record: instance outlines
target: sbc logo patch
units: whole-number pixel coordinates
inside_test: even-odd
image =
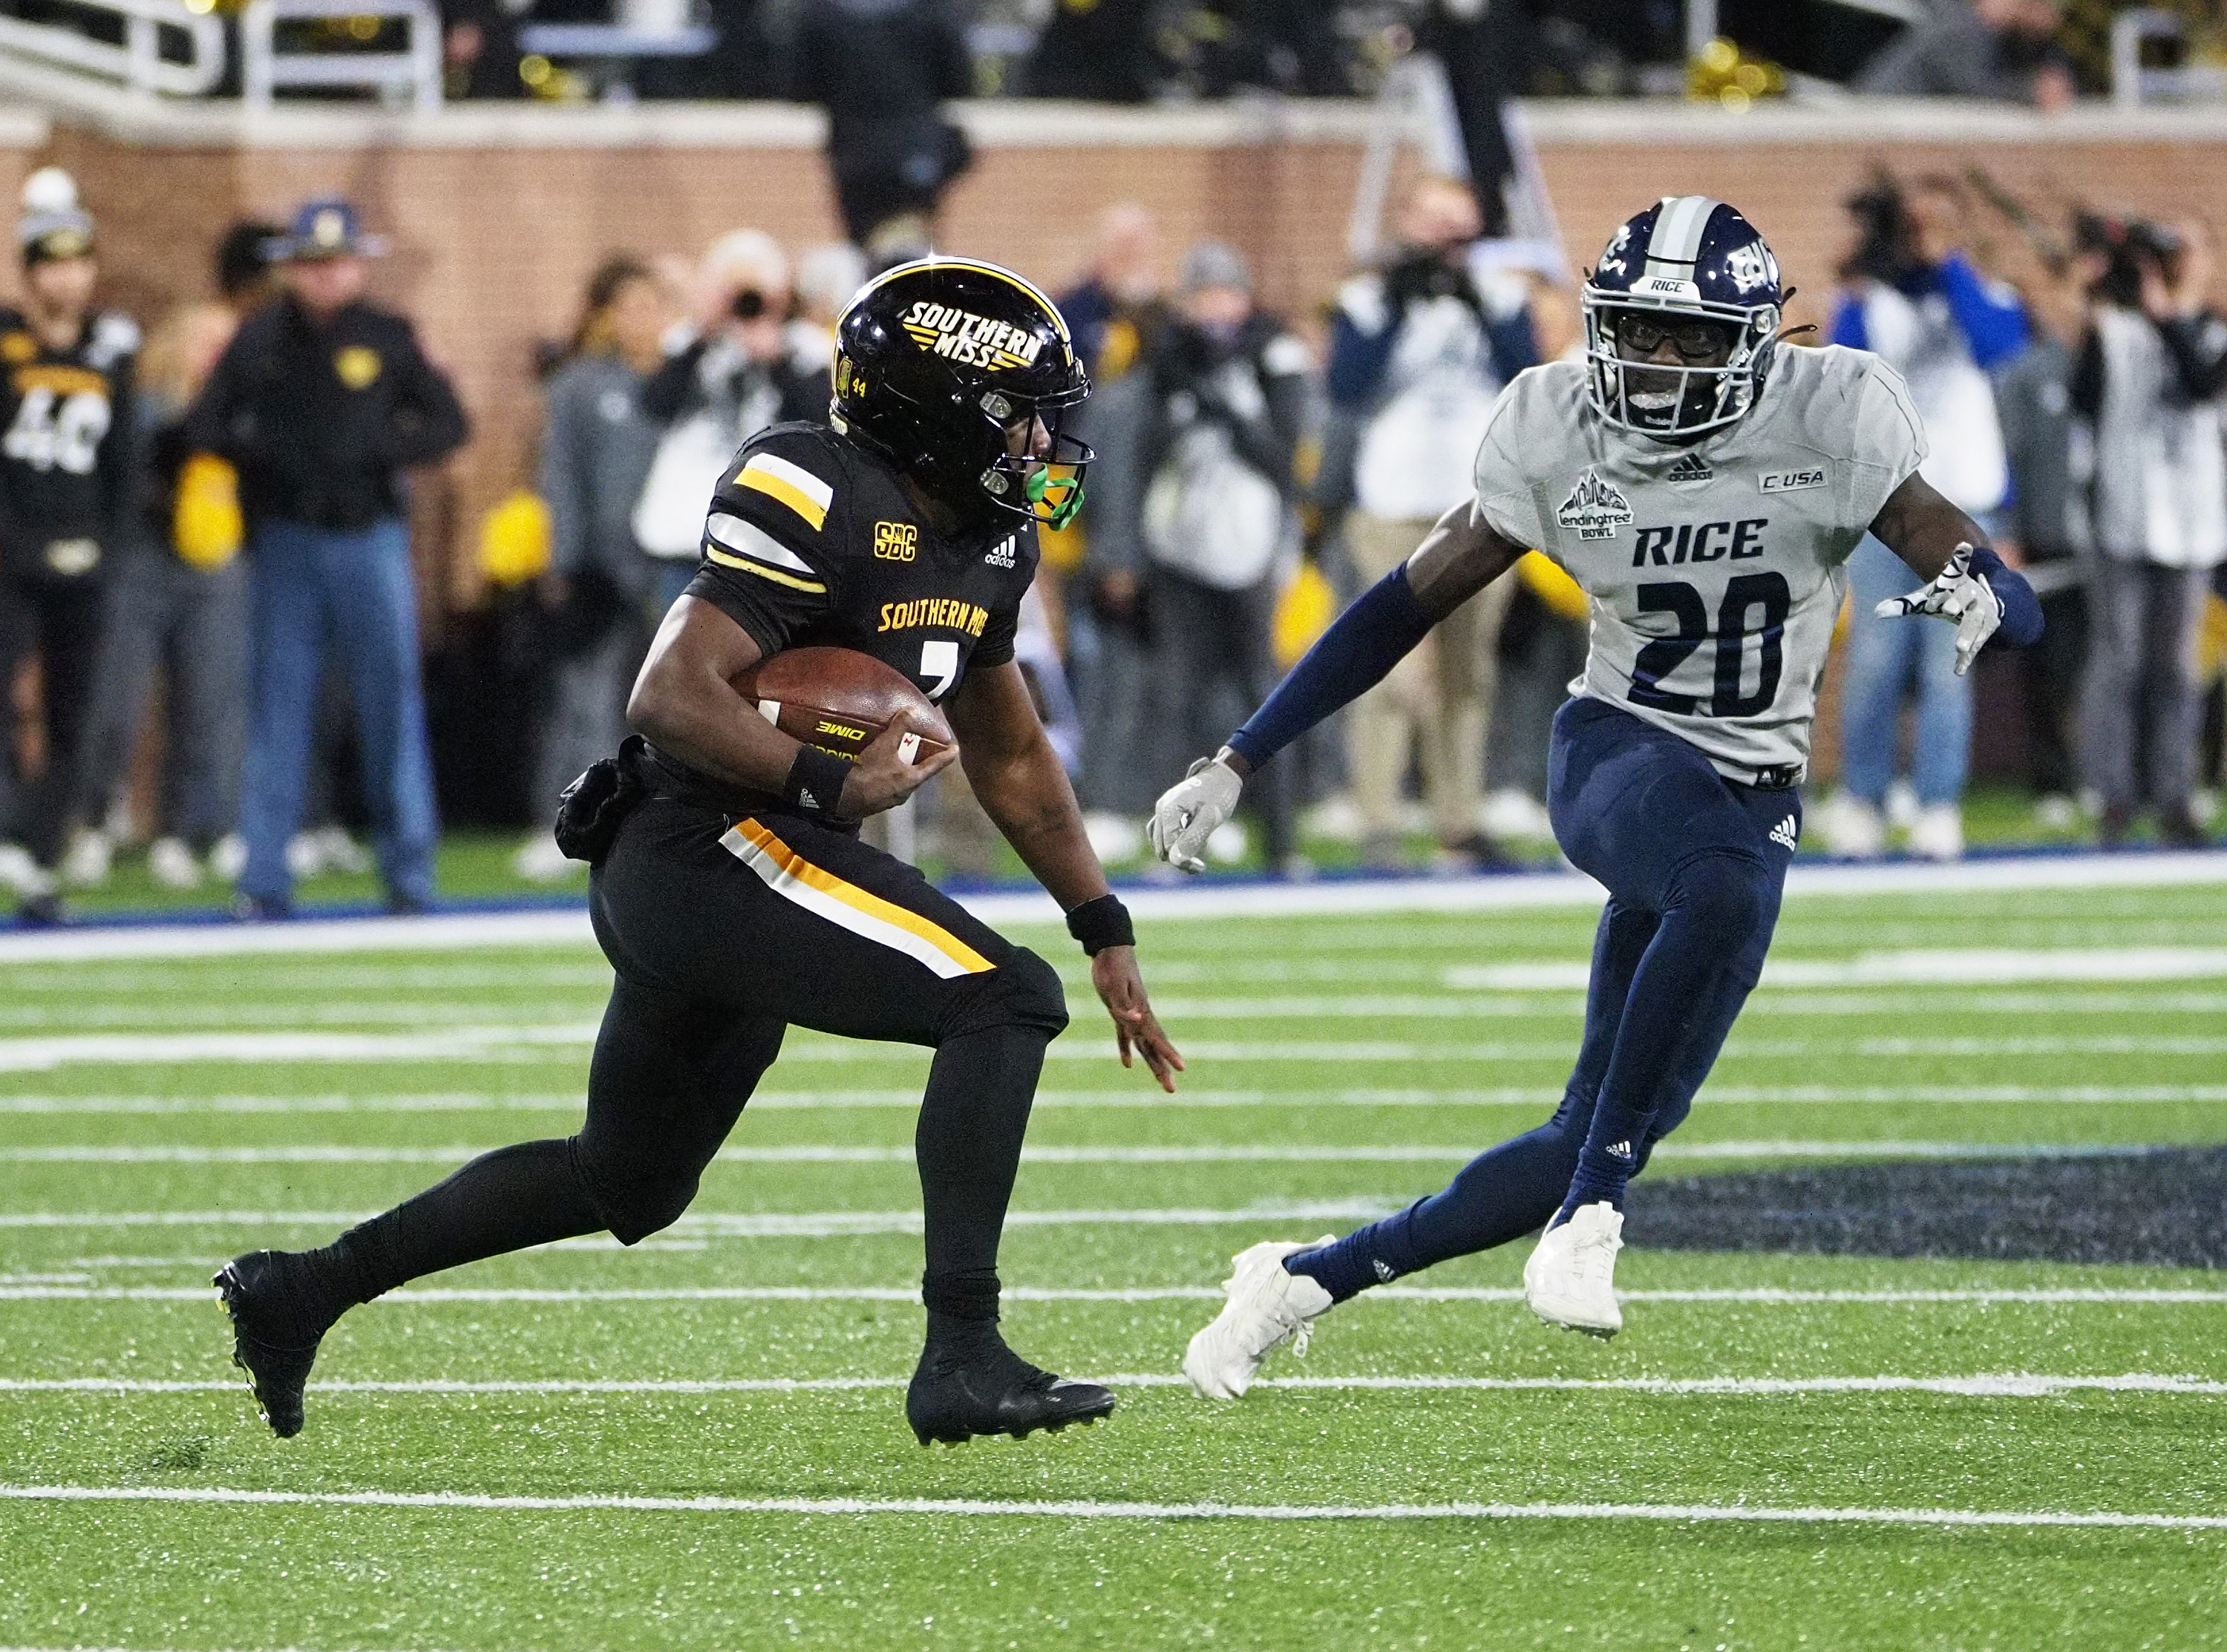
[[[910,562],[916,558],[917,526],[908,522],[878,521],[875,524],[873,551],[877,558],[898,562]]]

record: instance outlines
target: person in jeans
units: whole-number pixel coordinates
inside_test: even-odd
[[[380,868],[391,910],[423,911],[432,900],[437,827],[418,654],[416,603],[400,473],[451,453],[468,436],[466,416],[446,378],[426,359],[407,320],[365,300],[369,258],[382,250],[347,201],[323,197],[302,206],[283,245],[285,295],[246,321],[220,359],[186,423],[192,447],[221,456],[238,469],[251,567],[251,717],[240,813],[246,854],[235,909],[251,921],[289,914],[292,882],[285,851],[300,820],[320,673],[329,639],[348,672]]]
[[[1256,308],[1248,266],[1235,248],[1211,239],[1193,246],[1182,265],[1175,315],[1155,339],[1125,421],[1102,420],[1091,427],[1115,482],[1102,492],[1126,508],[1094,520],[1097,533],[1133,536],[1142,550],[1153,667],[1149,677],[1152,737],[1168,756],[1197,747],[1225,715],[1225,697],[1255,703],[1273,682],[1272,623],[1279,558],[1296,545],[1292,465],[1305,420],[1310,363],[1305,350],[1277,318]],[[1289,786],[1264,782],[1255,811],[1267,864],[1280,871],[1292,860]]]
[[[1922,469],[1928,483],[1984,526],[1993,526],[2008,495],[2009,470],[1991,378],[2024,351],[2030,334],[2023,303],[2014,291],[1984,277],[1960,248],[1962,199],[1953,180],[1923,179],[1905,195],[1889,183],[1850,203],[1868,233],[1842,272],[1848,281],[1833,318],[1831,341],[1874,352],[1902,374],[1925,425],[1930,454]],[[1908,839],[1911,852],[1927,859],[1955,860],[1963,853],[1962,799],[1969,768],[1972,720],[1970,686],[1957,673],[1954,639],[1943,628],[1900,626],[1876,613],[1879,603],[1900,594],[1907,571],[1884,544],[1867,539],[1847,561],[1851,610],[1841,712],[1841,789],[1823,824],[1833,852],[1863,859],[1886,849],[1885,800],[1896,772],[1900,713],[1905,688],[1914,678],[1918,716],[1910,777],[1919,807]]]
[[[183,307],[155,332],[143,357],[140,403],[145,462],[145,500],[139,530],[121,551],[107,590],[100,673],[80,757],[76,818],[85,824],[69,854],[73,881],[96,882],[105,873],[111,845],[100,826],[126,776],[159,668],[166,680],[160,834],[148,847],[148,868],[157,882],[176,890],[196,887],[208,870],[237,870],[237,824],[246,715],[248,571],[238,553],[235,482],[211,456],[190,453],[182,426],[187,411],[233,335],[238,318],[227,306],[212,302]],[[195,514],[212,508],[234,519],[212,529]]]
[[[2212,572],[2227,558],[2227,464],[2223,464],[2219,396],[2227,387],[2227,320],[2206,302],[2212,266],[2206,231],[2195,220],[2173,226],[2112,225],[2073,388],[2073,404],[2095,423],[2093,512],[2097,551],[2090,590],[2091,631],[2083,738],[2088,774],[2103,804],[2099,834],[2106,848],[2126,841],[2141,797],[2135,753],[2147,750],[2147,793],[2162,842],[2186,848],[2204,845],[2207,836],[2193,809],[2201,709],[2198,637]]]
[[[137,390],[143,469],[140,528],[121,548],[105,596],[100,673],[79,756],[74,834],[63,865],[64,883],[90,887],[105,882],[128,817],[118,810],[158,668],[167,679],[159,835],[148,846],[147,866],[157,883],[180,890],[196,888],[208,872],[228,883],[238,876],[246,852],[236,830],[246,727],[247,572],[240,551],[237,475],[222,460],[188,451],[183,426],[188,410],[244,317],[271,297],[269,247],[282,226],[246,219],[229,226],[213,251],[216,297],[179,306],[155,332],[142,354]]]
[[[1361,586],[1371,586],[1412,555],[1444,511],[1470,494],[1472,462],[1501,387],[1538,359],[1521,279],[1502,273],[1479,284],[1469,258],[1483,225],[1467,184],[1434,177],[1418,184],[1402,214],[1400,249],[1383,268],[1355,277],[1341,291],[1332,322],[1328,382],[1332,413],[1317,493],[1326,516],[1343,511],[1344,544]],[[1413,749],[1418,754],[1443,864],[1470,868],[1503,859],[1480,827],[1497,634],[1516,582],[1500,581],[1450,617],[1347,715],[1348,769],[1362,823],[1364,860],[1381,866],[1397,864],[1401,786]]]
[[[548,383],[539,488],[551,514],[551,564],[539,592],[556,620],[561,647],[536,757],[534,802],[545,813],[513,861],[516,871],[537,883],[569,877],[578,864],[565,858],[546,824],[564,787],[626,737],[625,703],[654,630],[659,567],[635,542],[630,517],[656,453],[661,429],[641,409],[641,385],[661,364],[666,311],[659,284],[647,266],[629,258],[614,258],[597,269],[589,284],[571,359]]]

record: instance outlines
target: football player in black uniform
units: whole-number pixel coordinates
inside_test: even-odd
[[[1057,309],[1031,284],[987,264],[935,258],[897,267],[862,290],[839,322],[832,426],[779,424],[747,442],[711,501],[699,576],[667,617],[634,692],[629,717],[643,737],[569,791],[558,829],[596,863],[590,914],[617,979],[594,1055],[581,1133],[500,1150],[317,1252],[243,1255],[219,1275],[241,1362],[275,1431],[295,1433],[316,1341],[345,1309],[427,1272],[530,1245],[606,1229],[629,1244],[674,1221],[780,1046],[788,1024],[936,1049],[915,1139],[925,1215],[927,1343],[906,1405],[922,1442],[1091,1421],[1113,1409],[1110,1392],[1037,1369],[1008,1349],[998,1332],[998,1244],[1044,1049],[1068,1022],[1060,979],[1049,964],[992,932],[903,864],[858,841],[858,820],[899,803],[954,754],[903,761],[906,728],[893,724],[852,764],[783,734],[732,686],[762,659],[800,645],[834,645],[870,654],[906,675],[947,712],[972,788],[1025,862],[1067,911],[1128,1064],[1133,1050],[1171,1091],[1182,1062],[1148,1007],[1126,914],[1109,890],[1012,654],[1018,609],[1037,563],[1037,523],[1065,521],[1079,503],[1088,450],[1057,427],[1089,387]]]
[[[67,174],[46,168],[28,182],[18,239],[24,266],[22,310],[0,309],[0,682],[11,683],[22,660],[35,650],[42,657],[47,759],[44,774],[16,800],[16,826],[40,872],[22,899],[20,921],[27,924],[54,923],[61,916],[53,872],[61,850],[80,734],[96,669],[106,555],[129,527],[134,479],[132,386],[139,331],[125,316],[94,311],[94,227]]]

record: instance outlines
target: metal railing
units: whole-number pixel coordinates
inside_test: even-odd
[[[409,101],[422,111],[439,108],[443,96],[442,30],[438,15],[428,0],[252,0],[240,16],[242,98],[250,108],[268,109],[280,87],[359,87]],[[278,25],[295,20],[403,19],[408,25],[408,46],[399,52],[278,50]]]
[[[192,10],[180,0],[69,0],[73,6],[123,18],[124,39],[121,43],[97,39],[64,23],[26,22],[15,17],[0,17],[0,48],[118,81],[137,93],[190,97],[207,93],[222,80],[227,60],[223,23],[211,14]],[[163,55],[165,32],[185,51],[182,61]]]
[[[2217,67],[2200,63],[2178,67],[2151,68],[2141,66],[2141,54],[2144,42],[2154,40],[2178,42],[2185,39],[2187,25],[2179,14],[2160,9],[2143,8],[2122,12],[2114,18],[2110,36],[2111,95],[2114,105],[2127,109],[2154,99],[2217,99],[2227,94],[2227,75]]]

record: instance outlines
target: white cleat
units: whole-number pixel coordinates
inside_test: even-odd
[[[1184,1375],[1201,1396],[1233,1400],[1247,1393],[1267,1353],[1291,1338],[1295,1354],[1304,1356],[1314,1320],[1334,1305],[1329,1292],[1311,1277],[1289,1273],[1282,1265],[1286,1257],[1334,1242],[1334,1234],[1311,1243],[1263,1241],[1235,1256],[1233,1274],[1225,1283],[1227,1303],[1216,1318],[1191,1339],[1184,1359]]]
[[[1614,1258],[1622,1247],[1623,1215],[1606,1201],[1579,1207],[1567,1221],[1548,1228],[1524,1267],[1523,1277],[1527,1305],[1545,1322],[1605,1338],[1614,1336],[1622,1327],[1622,1317],[1613,1285]]]

